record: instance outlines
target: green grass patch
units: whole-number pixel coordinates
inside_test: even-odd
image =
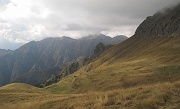
[[[158,75],[170,76],[177,75],[175,76],[180,76],[180,66],[163,66],[165,67],[158,68],[155,74]]]
[[[157,68],[154,73],[153,73],[151,78],[155,78],[152,80],[155,82],[172,82],[180,80],[180,66],[162,66],[164,67]]]

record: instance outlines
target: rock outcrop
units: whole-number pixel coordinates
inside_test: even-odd
[[[146,20],[143,21],[137,29],[134,36],[139,37],[167,37],[174,36],[172,37],[179,36],[180,36],[180,4],[178,4],[178,5],[172,8],[167,8],[158,12],[152,16],[147,17]]]

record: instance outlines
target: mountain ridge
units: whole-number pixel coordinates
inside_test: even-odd
[[[0,61],[4,63],[0,63],[0,70],[1,70],[0,74],[1,78],[3,78],[2,81],[5,81],[2,75],[8,75],[4,77],[6,77],[10,75],[8,80],[11,80],[8,82],[23,82],[35,85],[35,83],[38,84],[39,82],[37,83],[34,81],[39,81],[37,77],[34,75],[43,75],[40,82],[44,81],[51,77],[51,75],[57,75],[66,64],[66,63],[74,60],[78,58],[79,57],[88,57],[99,42],[116,44],[116,43],[110,40],[114,40],[108,36],[102,35],[101,35],[91,39],[84,38],[78,39],[73,39],[69,37],[51,38],[47,38],[41,41],[32,41],[22,46],[18,49],[2,57],[0,57]],[[124,36],[122,39],[117,40],[115,40],[120,42],[125,40]],[[1,85],[9,83],[6,81],[5,83],[1,82]],[[49,70],[50,69],[53,71],[49,72]],[[7,67],[2,67],[2,66],[6,66]]]

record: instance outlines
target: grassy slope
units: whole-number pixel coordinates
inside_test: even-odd
[[[78,108],[85,109],[90,108],[105,109],[103,108],[112,109],[116,108],[139,109],[149,109],[164,108],[173,109],[180,108],[179,102],[180,102],[180,37],[170,38],[146,38],[138,39],[133,37],[120,44],[108,50],[104,53],[97,59],[88,65],[84,67],[75,73],[66,77],[61,81],[43,89],[39,89],[28,85],[19,84],[15,84],[3,87],[0,88],[0,104],[1,102],[0,108],[21,109],[27,108],[47,109],[51,108],[55,109]]]
[[[144,85],[149,85],[160,82],[172,82],[180,80],[180,37],[174,38],[146,38],[140,39],[132,38],[110,49],[100,56],[100,58],[95,60],[90,64],[84,67],[77,72],[72,75],[70,75],[64,79],[60,82],[49,87],[46,88],[51,91],[57,93],[79,93],[95,91],[105,91],[115,89],[119,89],[132,87]]]

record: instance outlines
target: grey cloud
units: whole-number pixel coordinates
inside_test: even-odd
[[[61,10],[66,13],[66,15],[62,17],[68,17],[65,19],[74,20],[76,23],[80,23],[84,25],[82,26],[91,25],[95,25],[96,27],[100,25],[103,26],[108,26],[127,25],[137,25],[149,15],[153,14],[164,7],[171,5],[176,4],[180,1],[178,0],[129,0],[112,0],[114,1],[108,0],[88,0],[90,1],[82,0],[71,1],[63,0],[51,0],[53,1],[46,0],[45,4],[47,4],[45,5],[54,11],[54,12],[58,11],[61,15]],[[77,19],[77,18],[81,17],[81,20]],[[84,19],[88,19],[86,21],[82,20]],[[89,22],[91,23],[86,23]]]
[[[74,24],[68,24],[66,29],[64,30],[82,30],[83,28],[81,25],[73,23]]]
[[[115,35],[122,34],[130,36],[133,35],[135,30],[140,23],[148,16],[152,15],[159,10],[165,7],[169,7],[175,5],[180,2],[179,0],[42,0],[34,1],[32,0],[33,5],[30,8],[32,15],[30,15],[25,18],[19,18],[11,20],[7,19],[2,19],[0,16],[0,34],[2,35],[3,31],[1,30],[6,30],[6,35],[0,37],[0,41],[4,36],[7,40],[9,36],[15,43],[17,39],[24,40],[24,42],[32,40],[39,40],[49,36],[53,37],[58,37],[66,35],[72,37],[76,38],[88,34],[98,33],[102,33],[113,36]],[[12,1],[6,0],[0,0],[0,6],[5,8],[7,4]],[[45,16],[39,16],[45,11],[43,10],[47,10],[50,12]],[[0,48],[4,45],[7,45],[1,41]],[[1,10],[0,13],[1,15]]]
[[[118,16],[116,15],[123,16],[140,17],[155,13],[156,11],[161,9],[169,5],[177,4],[180,1],[178,0],[112,0],[89,0],[77,0],[73,1],[61,0],[50,0],[52,1],[46,0],[45,5],[46,3],[46,6],[54,10],[55,11],[61,11],[63,8],[65,12],[73,11],[71,12],[76,12],[78,13],[75,14],[79,15],[81,13],[86,12],[90,14],[91,15],[104,16],[108,15],[113,16]],[[79,13],[77,12],[77,11],[81,12]]]

